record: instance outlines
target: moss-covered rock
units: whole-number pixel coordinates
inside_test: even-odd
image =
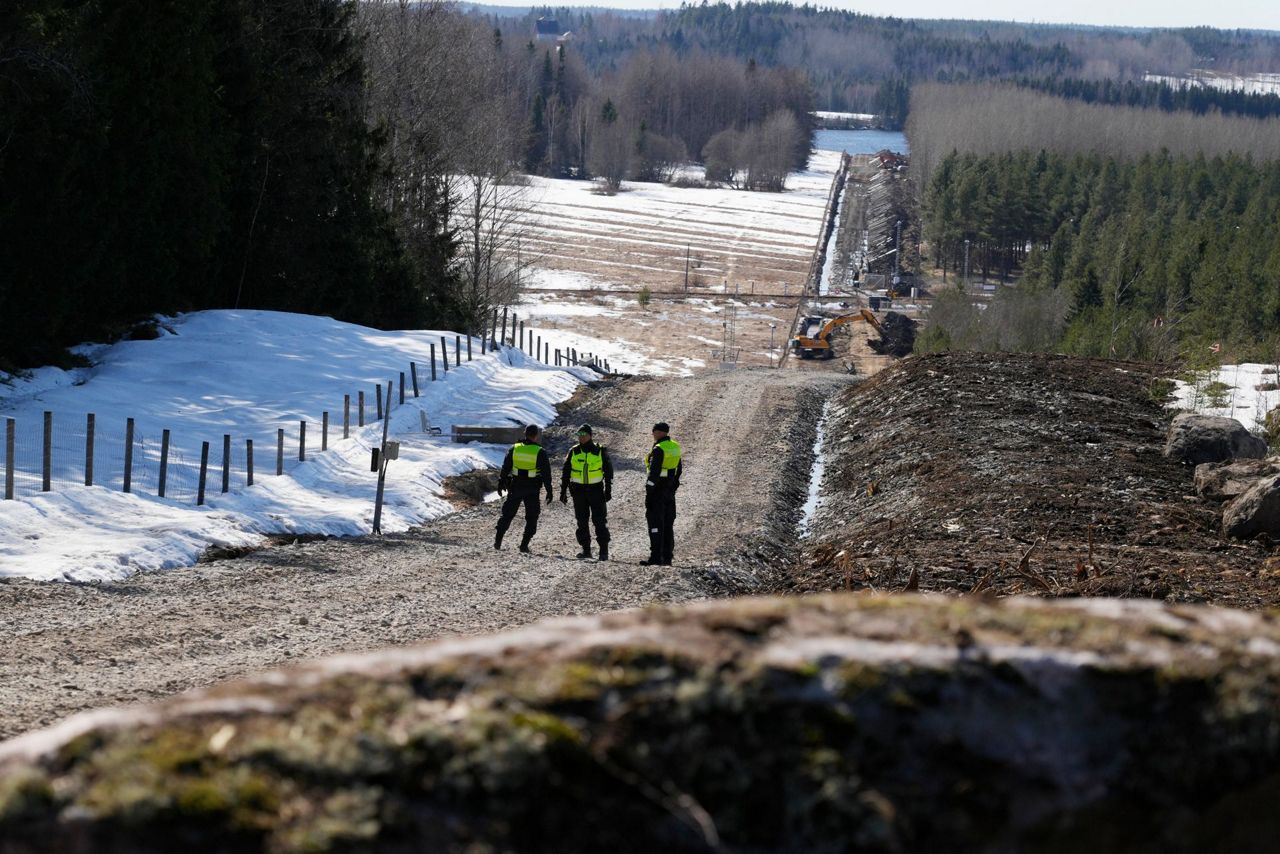
[[[800,599],[753,599],[560,621],[499,635],[327,660],[131,710],[92,713],[0,745],[0,851],[628,850],[1011,851],[1263,851],[1280,839],[1280,763],[1280,620],[1274,615],[1139,603],[822,596]]]

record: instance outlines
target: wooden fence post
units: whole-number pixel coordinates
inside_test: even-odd
[[[555,366],[560,368],[561,364],[561,351],[558,347],[555,351]]]
[[[305,461],[306,457],[306,421],[304,419],[300,421],[299,456],[299,462]]]
[[[252,439],[246,439],[246,485],[250,487],[254,485],[254,452]]]
[[[467,358],[468,362],[473,361],[472,354],[472,338],[469,334],[466,339],[467,345]]]
[[[162,441],[161,454],[158,483],[158,497],[162,498],[166,497],[168,461],[171,437],[171,431],[165,428],[162,432]]]
[[[43,416],[42,486],[42,492],[51,492],[51,456],[52,434],[52,424],[53,412],[45,411]]]
[[[519,327],[519,343],[518,348],[522,351],[526,351],[525,342],[525,329],[524,322],[520,320]]]
[[[444,370],[444,374],[447,376],[449,368],[447,345],[447,340],[445,336],[441,336],[442,362]]]
[[[461,336],[455,334],[455,367],[460,367],[461,361]]]
[[[229,492],[230,481],[229,480],[230,474],[231,434],[224,434],[223,439],[222,473],[221,486],[221,493],[225,494]]]
[[[126,422],[126,443],[124,459],[123,491],[127,493],[131,491],[133,452],[135,429],[135,420],[129,417]]]
[[[328,436],[329,430],[329,412],[325,410],[322,414],[322,440],[321,451],[327,451]]]
[[[410,371],[413,391],[415,399],[419,397],[419,386],[416,366],[416,362],[411,361],[410,366]]]
[[[404,371],[399,371],[399,402],[402,406],[405,402],[405,395],[406,377]]]
[[[85,486],[93,486],[93,462],[95,438],[95,414],[89,413],[86,418],[85,470]]]
[[[283,428],[278,428],[277,437],[277,450],[276,475],[279,476],[283,474],[284,444],[284,434],[285,432]]]
[[[16,433],[16,420],[12,418],[6,418],[5,445],[5,471],[4,500],[10,500],[14,499],[14,476]]]
[[[433,342],[430,346],[431,358],[431,380],[434,382],[437,378],[436,363],[435,346]]]
[[[375,420],[382,420],[384,416],[382,388],[380,383],[375,387],[376,399],[376,410],[377,416]]]
[[[364,418],[365,404],[364,395],[364,391],[358,391],[358,418],[357,423],[358,427],[363,427],[365,419]]]
[[[343,412],[343,438],[345,439],[349,438],[350,418],[350,394],[344,395]]]
[[[493,309],[491,327],[489,338],[489,345],[491,349],[497,347],[498,317],[497,309]]]
[[[209,451],[209,443],[206,441],[202,443],[201,461],[199,473],[198,483],[197,506],[201,506],[205,503],[206,485]]]
[[[507,347],[507,313],[508,309],[504,305],[502,313],[502,345]]]

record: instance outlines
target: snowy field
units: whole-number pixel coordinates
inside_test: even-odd
[[[698,285],[721,288],[726,280],[796,286],[803,280],[840,154],[821,150],[812,156],[808,170],[790,174],[784,193],[760,193],[722,188],[678,187],[652,183],[625,182],[622,191],[613,196],[599,194],[590,182],[532,177],[531,235],[523,244],[537,254],[539,269],[575,273],[606,288],[622,285],[667,290],[683,287],[687,256]]]
[[[69,371],[46,368],[0,386],[0,419],[14,419],[18,429],[18,500],[0,501],[0,575],[56,580],[118,579],[136,570],[188,566],[209,546],[255,545],[268,533],[362,534],[371,531],[376,477],[370,470],[370,449],[381,441],[382,423],[375,421],[375,388],[394,382],[390,434],[402,442],[400,459],[389,464],[382,528],[389,533],[452,511],[440,494],[443,478],[478,467],[499,465],[505,448],[491,445],[454,445],[447,439],[452,425],[511,425],[552,420],[556,405],[592,373],[549,368],[513,350],[481,356],[478,338],[473,343],[473,360],[452,368],[433,383],[430,378],[431,344],[440,350],[440,331],[384,332],[317,317],[269,312],[210,311],[170,319],[160,339],[79,348],[94,367]],[[39,492],[43,412],[53,412],[53,492]],[[132,416],[136,424],[132,493],[122,492],[124,424]],[[86,413],[96,415],[95,486],[84,487]],[[195,507],[194,484],[203,441],[211,443],[206,506]],[[398,377],[417,361],[422,396],[398,406]],[[156,497],[161,433],[171,430],[167,499]],[[232,436],[230,492],[221,494],[223,435]],[[254,439],[255,485],[246,489],[246,439]],[[285,472],[276,477],[277,429],[285,428]],[[352,396],[351,437],[342,439],[343,395]],[[330,412],[328,451],[320,453],[323,411]],[[299,461],[300,422],[307,421],[307,461]],[[357,427],[359,391],[366,392],[366,424]],[[422,433],[423,416],[445,436]],[[446,332],[452,357],[454,335]]]
[[[1262,73],[1245,76],[1228,75],[1207,71],[1197,71],[1186,77],[1175,77],[1147,74],[1143,79],[1150,82],[1159,82],[1178,87],[1197,85],[1228,91],[1241,91],[1251,94],[1280,94],[1280,74],[1272,73]]]
[[[1178,381],[1170,407],[1198,412],[1202,414],[1235,418],[1250,432],[1260,433],[1267,412],[1280,405],[1280,391],[1276,387],[1280,380],[1277,371],[1280,366],[1247,363],[1238,365],[1228,365],[1203,373],[1194,384]]]

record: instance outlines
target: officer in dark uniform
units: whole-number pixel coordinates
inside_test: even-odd
[[[574,511],[577,523],[576,538],[582,549],[577,558],[588,559],[592,557],[591,542],[588,519],[593,523],[599,548],[599,560],[607,561],[610,536],[607,525],[607,502],[611,500],[611,487],[613,476],[613,466],[606,448],[595,443],[591,424],[582,424],[577,433],[578,444],[570,449],[563,464],[560,499],[562,503],[567,503],[568,495],[572,495]]]
[[[647,472],[645,506],[650,542],[650,556],[641,565],[672,565],[674,545],[674,523],[676,516],[676,492],[679,487],[683,467],[681,446],[669,437],[669,425],[663,421],[654,425],[652,433],[654,444],[646,459]]]
[[[497,523],[494,548],[500,549],[503,538],[522,503],[525,509],[525,526],[519,550],[524,553],[530,553],[529,544],[536,532],[540,509],[538,498],[539,487],[545,488],[547,505],[552,502],[552,479],[548,456],[539,443],[540,428],[530,424],[525,431],[525,440],[514,445],[505,456],[500,474],[499,493],[508,492]]]

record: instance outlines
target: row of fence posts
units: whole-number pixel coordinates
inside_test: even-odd
[[[480,337],[481,356],[496,348],[501,340],[556,367],[586,364],[609,372],[609,362],[571,348],[551,350],[550,342],[545,343],[512,312],[508,339],[508,312],[504,308],[500,316],[502,337],[498,339],[499,313],[495,310],[492,315],[490,337]],[[15,491],[16,419],[6,418],[4,444],[4,500],[13,500]],[[46,410],[43,414],[43,436],[41,492],[52,491],[53,413]],[[122,492],[132,493],[133,455],[135,432],[135,418],[126,418]],[[93,487],[96,416],[92,412],[86,416],[84,484]],[[171,431],[165,428],[162,433],[157,490],[157,497],[166,498],[170,452]],[[441,336],[439,365],[443,371],[438,373],[435,343],[430,344],[430,380],[434,382],[447,376],[450,367],[448,336]],[[222,494],[230,491],[232,436],[224,433],[221,445],[220,485]],[[414,399],[420,396],[418,362],[410,361],[408,374],[399,371],[399,404],[405,404],[408,379]],[[211,444],[202,441],[196,504],[201,507],[205,503]],[[389,416],[392,400],[393,383],[388,381],[385,393],[381,384],[375,386],[375,423]],[[286,430],[279,427],[276,437],[275,475],[284,474]],[[245,439],[246,487],[254,484],[254,441]],[[307,447],[307,420],[301,419],[298,430],[298,461],[305,462]],[[366,394],[361,390],[356,393],[356,427],[364,427],[366,422]],[[352,399],[348,393],[343,400],[343,439],[350,438]],[[323,411],[321,423],[320,451],[327,451],[330,431],[330,411]],[[462,335],[454,335],[453,368],[461,367],[464,346]],[[468,336],[465,342],[466,360],[473,361],[473,338]]]

